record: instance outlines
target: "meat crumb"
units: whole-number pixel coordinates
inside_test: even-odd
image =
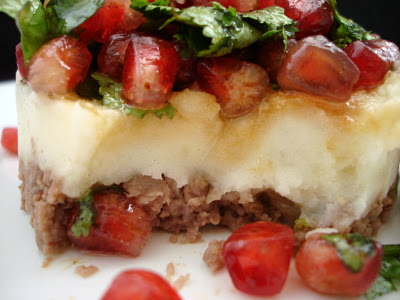
[[[53,257],[51,256],[46,256],[43,261],[42,266],[42,268],[46,268],[52,263],[53,259]]]
[[[172,278],[175,274],[175,267],[174,263],[170,262],[170,264],[169,262],[166,268],[166,278],[169,280],[167,281],[171,281]]]
[[[99,271],[99,269],[97,266],[91,265],[88,266],[82,265],[75,267],[75,273],[80,276],[84,278],[87,278],[93,275]]]
[[[181,275],[178,279],[173,282],[173,287],[178,290],[181,290],[190,278],[190,274],[184,274],[186,275]]]
[[[173,234],[175,235],[171,235],[169,239],[170,242],[175,244],[178,243],[179,237],[177,234]]]
[[[216,272],[224,267],[224,263],[223,259],[222,250],[224,242],[224,240],[211,240],[208,245],[208,247],[204,253],[203,256],[203,260],[206,264],[208,268],[212,273]]]

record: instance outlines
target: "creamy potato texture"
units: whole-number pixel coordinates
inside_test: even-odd
[[[350,100],[344,103],[333,103],[304,94],[291,92],[275,92],[252,113],[239,119],[225,120],[220,117],[215,97],[209,94],[187,90],[173,94],[169,102],[178,110],[172,120],[164,116],[161,120],[150,114],[141,119],[102,106],[94,102],[66,95],[62,99],[32,92],[27,83],[17,80],[17,104],[19,123],[19,156],[25,162],[34,162],[62,183],[62,192],[70,197],[79,197],[89,190],[93,184],[100,183],[107,185],[125,182],[137,173],[161,179],[163,174],[175,180],[179,186],[185,185],[192,176],[202,176],[212,184],[212,191],[209,201],[217,199],[225,192],[234,191],[245,193],[256,188],[269,188],[302,205],[302,216],[314,227],[334,226],[339,229],[348,227],[353,221],[365,216],[374,201],[385,197],[397,174],[400,155],[400,75],[392,72],[387,75],[385,83],[370,91],[355,91]]]

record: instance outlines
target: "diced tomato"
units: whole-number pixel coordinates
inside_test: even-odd
[[[92,56],[86,46],[86,45],[76,39],[69,36],[62,36],[49,41],[40,48],[31,59],[28,68],[28,79],[34,91],[39,92],[62,94],[72,91],[85,78],[92,60]]]
[[[117,275],[101,299],[102,300],[181,300],[181,298],[178,294],[168,283],[165,279],[153,272],[144,270],[136,270],[133,269],[124,271]]]
[[[373,242],[369,245],[357,245],[355,239],[348,236],[342,236],[342,240],[338,243],[344,243],[343,251],[348,251],[348,255],[346,252],[339,253],[339,248],[322,237],[327,236],[332,236],[319,233],[314,233],[303,243],[296,256],[296,269],[300,276],[307,286],[320,293],[344,296],[357,296],[365,293],[374,282],[379,273],[383,253],[382,246],[377,242]],[[346,258],[351,265],[346,265]]]
[[[92,16],[79,26],[78,25],[77,31],[81,40],[87,42],[92,39],[98,42],[104,42],[113,34],[121,32],[129,32],[139,27],[143,23],[144,19],[140,13],[130,8],[131,0],[105,0],[103,6]]]
[[[1,145],[8,151],[13,154],[17,155],[18,153],[18,129],[14,127],[5,127],[7,128],[3,128],[1,138]]]
[[[126,103],[147,108],[155,108],[165,105],[172,91],[176,76],[179,56],[177,52],[172,44],[165,40],[154,37],[138,36],[129,42],[125,57],[122,75],[122,79],[123,91]]]
[[[128,47],[129,42],[137,35],[133,33],[119,33],[111,36],[110,37],[107,42],[103,44],[97,59],[100,72],[101,72],[115,78],[116,79],[121,80],[122,76],[122,72],[126,51]]]
[[[26,78],[28,74],[28,71],[26,67],[22,49],[21,44],[22,43],[20,43],[16,45],[15,52],[17,67],[19,72],[22,77],[22,78]]]
[[[248,62],[226,57],[202,59],[197,65],[197,80],[201,89],[216,96],[221,108],[221,113],[224,117],[231,118],[237,118],[249,113],[255,109],[261,101],[269,95],[270,91],[268,74],[263,68],[255,64]]]
[[[68,236],[71,242],[79,248],[87,250],[106,253],[119,254],[138,256],[141,252],[150,235],[152,229],[149,217],[147,213],[131,199],[127,198],[124,194],[115,192],[99,192],[94,194],[94,202],[96,213],[96,217],[95,224],[92,225],[88,236],[75,237],[71,230],[68,231]],[[71,217],[70,228],[76,221],[77,210],[74,210]]]
[[[400,52],[398,47],[394,43],[380,39],[374,39],[376,40],[362,41],[355,41],[348,45],[344,50],[353,62],[356,64],[360,71],[360,78],[355,84],[356,87],[372,88],[383,82],[385,76],[395,62],[400,59]]]
[[[283,61],[277,77],[278,82],[281,88],[285,90],[294,90],[322,97],[336,102],[347,101],[351,95],[353,86],[359,77],[359,71],[356,65],[350,59],[343,50],[338,47],[323,36],[311,36],[301,40],[288,52]]]
[[[323,35],[328,33],[333,24],[334,19],[333,16],[333,9],[327,0],[259,0],[258,9],[259,9],[275,5],[284,8],[286,16],[298,22],[298,26],[299,32],[296,33],[296,38],[300,39],[307,36],[314,35]]]
[[[223,258],[235,287],[241,291],[248,294],[262,296],[270,296],[279,293],[282,289],[285,283],[293,251],[294,237],[293,231],[289,226],[268,222],[264,222],[260,221],[246,225],[235,231],[225,242],[223,248]]]

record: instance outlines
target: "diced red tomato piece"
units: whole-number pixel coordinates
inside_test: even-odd
[[[92,56],[86,46],[86,45],[76,39],[69,36],[61,36],[46,43],[37,51],[30,61],[28,69],[28,79],[34,91],[39,92],[62,94],[72,91],[85,78],[92,60]]]
[[[179,58],[177,52],[172,44],[165,40],[154,37],[138,36],[129,42],[125,57],[122,76],[123,91],[126,103],[133,105],[137,105],[141,107],[152,108],[163,106],[167,101],[172,91],[175,80]]]
[[[3,128],[1,138],[1,145],[8,151],[13,154],[17,155],[18,153],[18,129],[14,127],[5,127],[7,128]]]
[[[301,40],[288,52],[283,61],[277,77],[280,88],[288,90],[294,90],[318,96],[321,96],[336,102],[347,101],[351,95],[353,86],[359,77],[359,71],[356,65],[350,59],[343,50],[338,47],[323,36],[311,36]]]
[[[362,41],[355,41],[348,45],[344,50],[353,62],[356,64],[360,71],[360,78],[355,84],[356,87],[372,88],[383,82],[385,76],[395,62],[400,59],[400,52],[398,47],[394,43],[380,39],[374,39],[376,40]]]
[[[271,6],[278,6],[284,8],[286,16],[298,22],[298,26],[299,32],[296,33],[296,38],[300,39],[307,36],[314,35],[323,35],[328,33],[333,24],[334,19],[333,16],[333,7],[325,0],[259,0],[258,9],[259,9]]]
[[[373,283],[378,275],[380,270],[381,260],[383,253],[383,247],[377,242],[373,242],[373,252],[370,254],[360,252],[360,257],[363,262],[359,271],[350,270],[340,257],[337,248],[322,237],[324,235],[320,233],[314,233],[303,243],[298,252],[296,258],[296,269],[303,281],[312,289],[320,293],[344,296],[357,296],[365,293]]]
[[[117,275],[101,299],[102,300],[176,300],[181,300],[181,298],[175,290],[171,287],[167,281],[157,274],[150,271],[142,270],[136,270],[133,269],[124,271]]]
[[[293,251],[294,237],[293,231],[289,226],[268,222],[259,222],[248,224],[235,231],[225,242],[223,248],[223,258],[235,287],[241,291],[248,294],[262,296],[270,296],[279,293],[282,289],[285,283]]]
[[[17,67],[19,72],[22,77],[22,78],[26,78],[28,74],[28,71],[26,67],[22,49],[21,44],[22,43],[20,43],[16,45],[15,52]]]
[[[96,223],[92,225],[88,236],[75,237],[71,230],[68,231],[68,236],[72,244],[82,249],[104,253],[121,254],[134,256],[138,256],[141,252],[150,235],[152,227],[147,213],[131,199],[127,198],[124,194],[115,192],[99,192],[94,194],[94,203],[96,211]],[[77,209],[72,212],[70,228],[76,221]]]
[[[122,73],[123,65],[127,48],[130,41],[137,35],[133,33],[120,33],[110,36],[107,42],[103,44],[98,56],[98,64],[100,72],[106,74],[119,80],[122,78]]]
[[[143,23],[144,19],[140,13],[130,8],[131,0],[105,0],[103,6],[92,16],[79,26],[78,25],[77,31],[81,40],[87,42],[92,39],[98,42],[104,42],[113,34],[121,32],[129,32],[136,29]]]
[[[219,57],[201,60],[197,65],[197,80],[201,89],[216,96],[221,108],[221,113],[224,117],[231,118],[237,118],[249,113],[255,109],[261,101],[269,95],[270,91],[268,74],[263,68],[255,64],[248,62],[226,57]]]

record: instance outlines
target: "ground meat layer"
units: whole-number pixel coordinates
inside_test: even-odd
[[[194,178],[185,187],[178,188],[175,181],[169,178],[159,180],[146,176],[136,176],[121,185],[128,196],[135,198],[138,203],[142,205],[149,214],[154,228],[160,228],[174,234],[185,233],[185,242],[196,242],[200,237],[200,228],[208,224],[228,226],[232,231],[245,224],[259,220],[279,222],[295,228],[295,235],[297,244],[304,239],[305,233],[314,228],[295,226],[295,221],[301,215],[301,207],[297,204],[271,190],[252,190],[247,193],[230,192],[223,195],[219,200],[207,201],[211,188],[210,184],[200,177]],[[42,171],[37,165],[20,161],[20,172],[22,199],[22,209],[31,214],[31,223],[36,233],[36,240],[39,247],[44,254],[52,254],[60,252],[70,245],[67,235],[68,218],[76,200],[67,197],[60,192],[62,182],[51,179],[51,174]],[[371,236],[375,233],[385,219],[396,198],[394,193],[396,184],[386,198],[377,200],[366,217],[356,221],[347,230]]]

